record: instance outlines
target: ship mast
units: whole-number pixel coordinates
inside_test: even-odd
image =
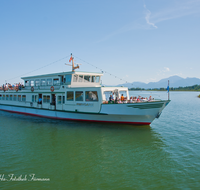
[[[69,61],[71,62],[72,59],[72,72],[76,71],[74,70],[80,67],[79,66],[78,64],[75,68],[74,63],[74,57],[73,59],[72,54],[71,52],[71,57]]]

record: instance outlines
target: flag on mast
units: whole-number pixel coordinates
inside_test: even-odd
[[[72,57],[72,55],[69,60],[70,63],[73,58]]]
[[[169,92],[169,86],[168,84],[167,88],[168,94]]]
[[[168,101],[169,99],[169,79],[168,81],[167,91],[168,93]]]

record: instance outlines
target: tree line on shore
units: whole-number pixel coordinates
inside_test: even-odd
[[[169,91],[200,91],[200,85],[195,85],[191,86],[182,87],[172,88],[174,87],[169,88]],[[129,88],[129,90],[136,91],[140,90],[153,91],[165,91],[168,89],[166,88],[147,88],[149,89],[142,88],[136,87],[138,88]]]

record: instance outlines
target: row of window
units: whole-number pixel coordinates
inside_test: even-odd
[[[58,78],[47,78],[49,79],[45,79],[25,80],[25,86],[45,86],[60,85],[60,79]],[[100,76],[81,75],[73,75],[73,82],[86,82],[99,83],[100,79]],[[65,75],[65,78],[63,75],[61,79],[62,83],[71,83],[71,81],[72,75]]]
[[[90,82],[95,83],[93,82],[99,83],[100,79],[100,76],[96,76],[82,75],[73,75],[73,82]]]
[[[67,91],[66,94],[66,101],[83,101],[85,99],[85,101],[98,101],[98,96],[97,91],[85,91],[85,97],[84,96],[84,92],[82,91]],[[51,102],[51,98],[50,95],[43,95],[42,102],[45,103],[49,103]],[[64,104],[65,102],[65,96],[57,96],[57,103],[60,104]],[[32,102],[38,102],[38,95],[32,95]]]
[[[43,95],[42,102],[43,103],[50,103],[51,102],[50,99],[50,95]],[[57,104],[64,104],[65,102],[65,96],[58,96],[57,99]],[[32,95],[32,102],[38,102],[38,95]]]
[[[4,100],[15,101],[21,101],[25,102],[26,100],[26,95],[0,95],[0,100]]]
[[[84,92],[82,91],[67,91],[66,94],[66,101],[83,101],[84,99],[85,98],[85,101],[98,101],[98,96],[97,91],[85,91],[85,97],[84,96]],[[43,95],[42,102],[45,103],[49,103],[51,102],[51,98],[50,95]],[[57,103],[60,104],[64,104],[65,102],[65,96],[57,96]],[[38,95],[32,95],[32,102],[38,102]]]
[[[67,91],[66,94],[66,101],[84,101],[85,98],[85,101],[98,101],[98,96],[97,91],[85,91],[85,93],[82,91]],[[26,100],[26,95],[0,95],[0,100],[18,101],[22,101],[25,102]],[[42,100],[43,103],[50,103],[51,101],[51,96],[49,95],[43,95]],[[57,96],[57,103],[60,104],[64,104],[65,102],[65,96]],[[38,95],[32,95],[32,102],[38,102]]]
[[[43,95],[42,102],[45,103],[50,103],[50,95]],[[32,95],[32,102],[38,102],[38,95]]]
[[[25,86],[47,86],[45,85],[49,86],[56,85],[60,85],[60,83],[59,78],[53,78],[55,79],[50,78],[48,79],[43,79],[29,80],[25,80]]]
[[[83,91],[67,91],[66,100],[69,101],[83,101],[84,99],[84,95]],[[85,91],[85,101],[98,101],[98,96],[97,91]]]

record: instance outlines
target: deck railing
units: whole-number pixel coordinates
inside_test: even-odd
[[[0,88],[1,93],[2,92],[5,91],[3,92],[7,91],[11,92],[25,90],[31,90],[32,87],[35,89],[33,90],[51,90],[49,89],[53,86],[54,88],[54,90],[59,90],[61,87],[61,85],[51,85],[51,86],[27,86],[19,88],[20,87],[11,87],[7,88],[9,87]]]
[[[113,101],[115,100],[109,101],[104,100],[103,99],[102,104],[123,104],[136,103],[140,103],[151,102],[162,101],[159,99],[153,99],[149,100],[145,100],[137,101],[138,100],[133,101],[127,100],[123,101],[119,100],[115,101],[117,100]]]

